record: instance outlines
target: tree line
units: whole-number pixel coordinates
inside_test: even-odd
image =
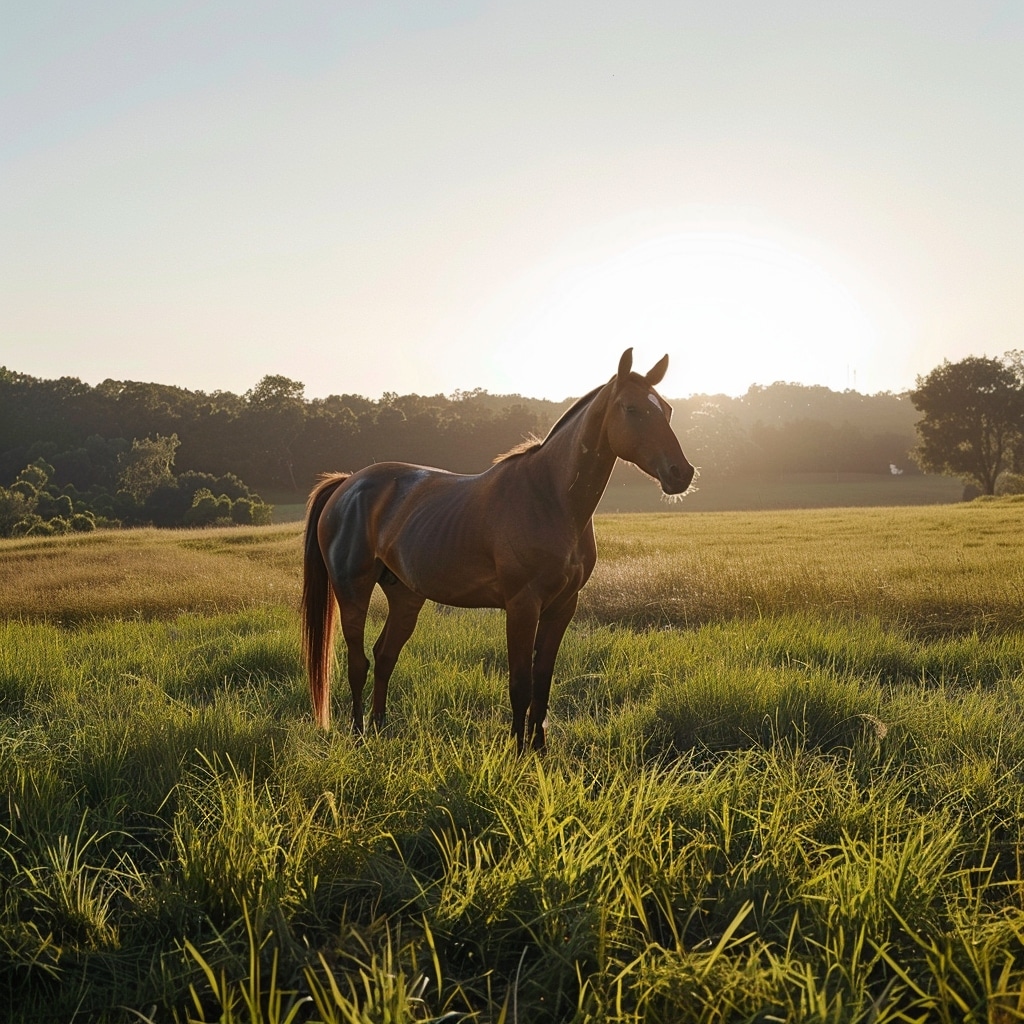
[[[539,433],[568,405],[512,396],[492,396],[481,390],[429,397],[385,393],[377,402],[351,393],[306,401],[303,384],[282,376],[267,376],[243,395],[226,392],[205,393],[161,384],[108,380],[94,387],[76,378],[40,379],[0,367],[0,535],[86,530],[105,525],[179,526],[270,521],[271,507],[260,494],[292,501],[302,500],[320,471],[354,468],[389,459],[436,464],[456,471],[475,472],[530,434]]]
[[[376,461],[395,460],[433,465],[459,472],[478,472],[526,437],[543,436],[569,404],[476,390],[429,396],[386,393],[377,401],[352,393],[306,400],[302,382],[271,374],[243,394],[195,391],[163,384],[107,380],[93,387],[76,378],[40,379],[0,367],[0,533],[82,529],[112,523],[170,526],[269,521],[271,510],[260,494],[300,501],[321,471],[354,470]],[[675,402],[675,425],[690,460],[701,467],[705,484],[718,477],[832,472],[841,473],[940,472],[962,476],[983,493],[993,493],[1001,476],[1024,469],[1024,412],[1020,412],[1024,383],[1020,353],[1010,353],[1001,361],[975,357],[938,367],[907,394],[870,394],[785,383],[751,387],[744,396],[698,395]]]

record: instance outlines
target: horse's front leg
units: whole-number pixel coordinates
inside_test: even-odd
[[[531,595],[524,592],[506,606],[506,634],[509,669],[509,691],[512,714],[512,724],[511,733],[516,742],[518,752],[522,753],[525,746],[527,712],[531,702],[533,685],[533,658],[540,614],[539,602]]]
[[[540,752],[546,750],[546,736],[545,732],[551,684],[558,651],[567,628],[573,617],[578,601],[578,592],[573,594],[560,603],[546,610],[541,617],[536,638],[536,649],[533,664],[532,690],[527,725],[527,738],[532,748]]]

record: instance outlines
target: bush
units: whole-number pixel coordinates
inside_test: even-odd
[[[143,512],[146,518],[159,527],[175,527],[181,525],[185,515],[192,506],[194,492],[181,487],[176,483],[158,486],[146,499]]]
[[[24,495],[16,491],[0,487],[0,537],[12,536],[16,525],[32,513],[34,506]]]
[[[0,487],[0,536],[93,531],[99,526],[121,526],[153,525],[160,527],[227,525],[269,525],[274,511],[238,477],[228,472],[220,477],[192,471],[165,478],[140,501],[125,487],[112,494],[104,484],[96,483],[83,491],[74,484],[54,480],[52,466],[40,457],[22,468],[9,487]],[[110,448],[110,455],[124,454],[125,441]],[[90,455],[85,448],[71,454]],[[52,524],[48,530],[41,526],[45,521]]]
[[[247,498],[240,498],[233,503],[231,510],[231,518],[234,523],[245,525],[249,524],[253,521],[251,517],[253,504],[251,500]]]
[[[70,520],[70,528],[72,532],[91,532],[97,529],[97,522],[95,516],[90,511],[73,515]]]
[[[1018,473],[1005,472],[1001,474],[996,483],[995,490],[996,496],[1020,495],[1024,494],[1024,474]]]
[[[271,525],[273,516],[273,506],[258,500],[253,505],[251,512],[252,525]]]
[[[234,523],[242,525],[269,525],[272,520],[273,507],[260,500],[257,495],[252,498],[240,498],[232,504],[231,517]]]
[[[38,497],[36,510],[43,518],[52,519],[56,517],[69,518],[75,513],[72,500],[66,493],[56,496],[43,490]]]
[[[123,489],[116,492],[112,500],[112,517],[117,518],[130,525],[135,525],[143,521],[142,509],[131,494]]]
[[[33,513],[16,523],[12,531],[12,536],[18,537],[41,536],[51,536],[61,532],[52,522],[45,520],[37,514]]]
[[[216,499],[208,488],[201,488],[194,493],[192,505],[183,517],[186,525],[204,525],[216,518]]]

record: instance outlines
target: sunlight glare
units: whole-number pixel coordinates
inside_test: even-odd
[[[856,387],[857,366],[870,360],[878,346],[877,331],[856,296],[815,261],[777,242],[728,231],[687,231],[655,238],[602,258],[563,269],[532,309],[514,324],[496,358],[500,374],[514,386],[526,365],[536,378],[537,367],[544,366],[548,397],[560,398],[579,393],[591,367],[609,374],[625,346],[635,346],[637,361],[652,363],[667,351],[673,359],[665,394],[681,396],[697,393],[743,395],[751,385],[784,381],[823,385],[839,390]]]

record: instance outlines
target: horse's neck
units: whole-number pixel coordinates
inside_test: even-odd
[[[608,483],[616,458],[609,445],[603,428],[608,397],[607,389],[603,389],[575,416],[556,433],[548,438],[535,456],[547,462],[550,468],[552,485],[577,527],[581,530],[591,519]]]

